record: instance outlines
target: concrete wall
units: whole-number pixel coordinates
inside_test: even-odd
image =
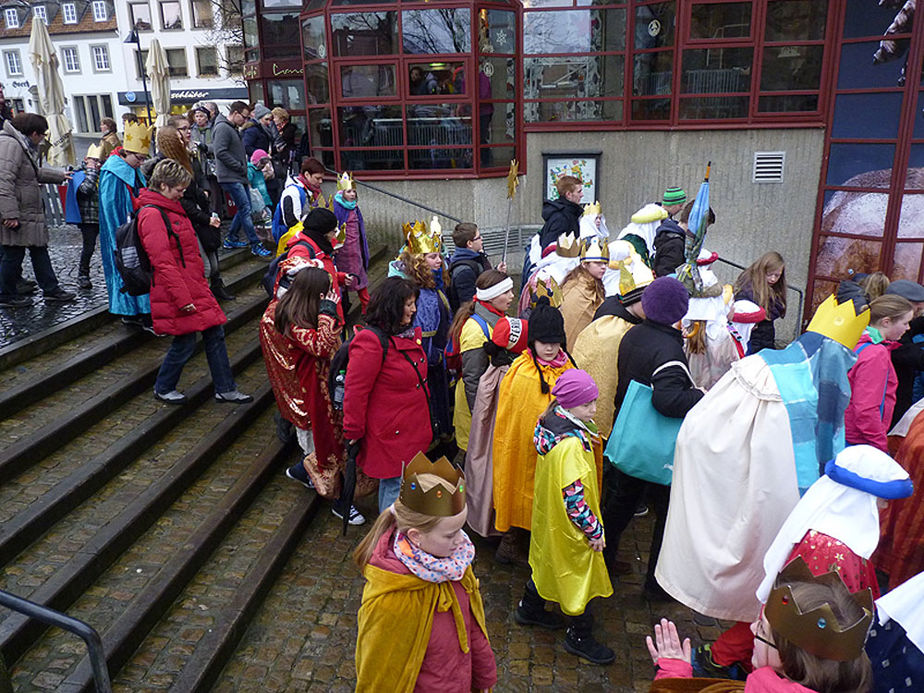
[[[706,246],[729,260],[746,266],[767,250],[779,250],[786,260],[787,282],[805,290],[824,138],[822,129],[763,129],[734,131],[534,133],[527,136],[528,174],[523,177],[511,211],[512,226],[539,224],[543,186],[542,154],[548,152],[601,152],[599,198],[612,235],[618,233],[634,211],[646,202],[658,200],[666,186],[683,185],[691,199],[696,194],[708,160],[712,160],[711,203],[718,217],[707,238]],[[507,213],[506,182],[500,178],[476,180],[389,181],[374,183],[387,190],[421,202],[459,218],[476,221],[483,229],[503,229]],[[375,192],[360,189],[362,209],[372,236],[386,238],[396,252],[401,243],[400,222],[429,217],[428,213]],[[754,151],[785,151],[784,182],[776,184],[751,183]],[[790,339],[796,328],[798,298],[791,292],[789,318],[777,327],[779,338]],[[738,271],[717,263],[716,271],[722,281],[733,282]],[[454,224],[443,219],[444,231]]]

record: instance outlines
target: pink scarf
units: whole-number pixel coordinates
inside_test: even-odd
[[[447,557],[436,557],[422,550],[411,542],[401,531],[395,533],[393,548],[395,554],[404,565],[417,577],[427,582],[436,583],[461,580],[467,568],[473,562],[475,551],[474,545],[463,531],[463,542]]]

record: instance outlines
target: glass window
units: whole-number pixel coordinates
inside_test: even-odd
[[[670,119],[670,99],[638,99],[632,101],[631,108],[631,115],[633,120],[649,120],[653,121],[666,120]]]
[[[457,9],[410,10],[402,12],[403,52],[413,54],[465,53],[471,51],[471,17],[469,8],[456,8]]]
[[[44,22],[46,26],[48,25],[46,8],[43,4],[38,6],[33,6],[33,14],[36,20],[40,20]]]
[[[136,70],[137,79],[141,78],[142,74],[146,74],[146,63],[148,55],[148,50],[143,50],[139,51],[135,50]]]
[[[671,90],[673,59],[673,51],[660,51],[651,53],[638,54],[634,55],[633,76],[633,95],[654,95],[669,94]]]
[[[227,45],[227,52],[226,56],[228,73],[232,75],[237,75],[242,73],[244,61],[244,50],[242,45]]]
[[[397,14],[393,12],[374,12],[370,13],[338,13],[330,15],[333,54],[337,56],[355,56],[389,55],[397,53]]]
[[[412,63],[408,64],[409,95],[414,96],[439,95],[461,95],[466,93],[464,62],[432,62],[430,63]]]
[[[268,90],[268,107],[272,108],[278,106],[280,106],[288,110],[300,111],[305,109],[304,98],[304,89],[302,80],[273,80],[267,82]]]
[[[168,74],[172,77],[184,77],[188,76],[188,70],[186,53],[184,48],[165,49],[168,65]]]
[[[99,108],[98,99],[94,96],[87,96],[86,101],[89,110],[88,121],[93,124],[94,130],[97,128],[102,116]]]
[[[810,111],[818,111],[819,96],[815,94],[812,95],[760,95],[758,102],[758,111],[762,113],[780,113]]]
[[[106,2],[103,0],[94,0],[92,5],[93,11],[94,22],[103,22],[108,20],[108,10]]]
[[[635,19],[634,42],[635,48],[641,50],[672,46],[674,41],[675,11],[673,1],[636,7]]]
[[[709,97],[685,98],[680,101],[679,113],[681,120],[722,119],[729,119],[744,118],[748,117],[749,101],[749,96],[725,96],[721,97]]]
[[[91,47],[94,63],[94,70],[97,72],[107,72],[111,71],[111,67],[109,55],[108,46],[104,45],[97,45]]]
[[[107,117],[113,118],[113,114],[112,103],[110,95],[105,94],[100,96],[101,101],[102,105],[103,114]]]
[[[838,88],[842,89],[859,88],[892,87],[896,86],[899,69],[892,70],[884,69],[881,64],[875,64],[872,58],[880,46],[879,41],[846,44],[842,45],[838,78]]]
[[[622,96],[624,87],[624,57],[619,55],[599,56],[549,57],[524,58],[524,97],[529,99],[538,98],[583,98],[603,96]]]
[[[218,72],[218,61],[217,48],[210,46],[204,47],[195,47],[196,56],[197,70],[199,76],[217,76]]]
[[[180,2],[173,1],[167,2],[160,2],[160,11],[161,25],[164,30],[171,30],[182,29],[182,19],[181,15]]]
[[[302,42],[304,53],[304,59],[309,60],[318,58],[325,59],[327,56],[324,15],[319,15],[304,20],[302,23]]]
[[[74,108],[73,108],[77,121],[77,128],[79,132],[89,132],[89,130],[86,114],[84,96],[74,96],[73,99]]]
[[[480,62],[481,66],[479,73],[479,99],[515,99],[516,71],[516,59],[510,58],[490,57],[492,58],[482,58]]]
[[[242,20],[243,32],[243,43],[246,48],[255,48],[259,46],[259,42],[257,24],[257,20],[251,17],[247,17]]]
[[[77,13],[75,4],[71,2],[72,3],[64,3],[62,6],[63,24],[77,24]]]
[[[826,23],[828,8],[828,0],[776,0],[768,3],[765,27],[765,40],[769,42],[823,40],[825,36]]]
[[[75,47],[64,47],[62,50],[62,54],[64,71],[70,73],[76,73],[80,71],[80,67],[78,49]]]
[[[837,94],[833,120],[831,127],[831,136],[835,138],[875,138],[892,139],[897,138],[903,93]],[[871,118],[867,116],[874,113],[875,117]]]
[[[293,8],[300,9],[302,5],[302,0],[262,0],[263,9],[286,8]]]
[[[392,64],[382,64],[380,65],[349,65],[340,67],[340,74],[341,94],[343,98],[357,98],[381,96],[393,96],[397,95],[396,82],[396,66]]]
[[[152,30],[152,24],[150,6],[146,3],[129,3],[129,12],[132,27],[138,30]]]
[[[404,126],[401,106],[365,105],[358,105],[338,108],[339,128],[339,144],[345,147],[392,147],[404,145]]]
[[[262,51],[265,58],[298,58],[300,51],[299,23],[297,14],[265,14],[260,17],[262,36]]]
[[[531,103],[524,106],[526,122],[564,122],[618,120],[622,119],[622,101],[602,101],[582,100],[580,101],[562,101]]]
[[[889,188],[895,151],[895,144],[845,143],[831,143],[826,185],[874,188]]]
[[[329,85],[328,66],[326,62],[320,63],[309,64],[305,66],[305,77],[308,101],[308,105],[329,103],[330,99],[329,90]]]
[[[209,29],[214,27],[214,11],[212,6],[213,0],[192,0],[192,9],[193,27]]]
[[[12,29],[19,28],[20,25],[18,13],[17,9],[13,8],[8,8],[4,10],[5,23],[7,28]]]
[[[515,12],[492,9],[481,9],[479,13],[479,50],[483,53],[515,54],[516,50],[517,32]]]
[[[715,3],[705,4],[694,4],[691,8],[690,39],[724,39],[746,37],[750,36],[751,12],[751,2],[739,2],[719,4]]]
[[[309,138],[312,147],[332,147],[334,143],[330,108],[326,108],[308,109],[308,126]]]
[[[717,93],[750,91],[751,69],[753,61],[753,48],[713,48],[708,49],[687,50],[683,52],[682,78],[681,89],[682,93]]]
[[[820,88],[824,45],[798,46],[765,47],[763,53],[763,62],[761,74],[760,89],[765,91],[816,90]]]
[[[4,52],[7,75],[10,76],[19,76],[23,75],[21,58],[19,50],[12,50]]]
[[[256,14],[256,0],[241,0],[240,5],[240,12],[242,16],[250,16]]]
[[[524,52],[528,54],[549,53],[576,53],[606,51],[620,51],[625,49],[625,10],[621,9],[611,10],[571,10],[548,12],[524,12]]]
[[[483,104],[479,111],[480,144],[485,144],[509,142],[514,141],[516,129],[515,103]]]

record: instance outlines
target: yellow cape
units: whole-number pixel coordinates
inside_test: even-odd
[[[594,278],[585,271],[578,273],[564,284],[562,288],[562,302],[559,308],[563,318],[568,348],[573,348],[581,331],[590,324],[596,311],[603,302],[605,296],[602,282]]]
[[[529,561],[537,591],[544,599],[557,602],[566,615],[579,615],[583,613],[588,602],[595,597],[609,597],[613,591],[602,554],[591,549],[584,534],[568,517],[561,491],[580,479],[584,489],[584,499],[591,511],[600,519],[599,489],[593,450],[584,450],[580,437],[570,436],[559,442],[545,455],[539,456],[536,465],[533,512],[533,524],[530,544]]]
[[[599,392],[596,414],[594,420],[602,437],[609,438],[614,421],[614,402],[618,384],[618,373],[617,366],[619,346],[624,335],[633,325],[624,319],[614,316],[604,316],[592,322],[579,334],[571,352],[576,364],[589,373],[597,385]]]
[[[434,613],[452,610],[462,652],[469,652],[468,637],[461,608],[450,583],[429,583],[413,575],[401,575],[368,564],[363,571],[366,581],[358,616],[358,630],[355,657],[357,676],[356,691],[400,693],[412,693],[429,643]],[[470,565],[460,581],[469,596],[471,610],[477,624],[487,638],[483,603],[478,584]]]

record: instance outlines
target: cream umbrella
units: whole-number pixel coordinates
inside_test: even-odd
[[[151,100],[157,115],[155,124],[158,128],[166,126],[170,111],[170,80],[166,53],[157,39],[153,38],[150,44],[145,66],[151,83]]]
[[[42,111],[49,124],[49,141],[51,146],[49,151],[48,160],[52,166],[63,166],[77,162],[72,135],[72,126],[63,113],[65,105],[64,89],[58,69],[59,62],[44,21],[33,18],[29,47],[30,59],[37,77],[38,96]]]

